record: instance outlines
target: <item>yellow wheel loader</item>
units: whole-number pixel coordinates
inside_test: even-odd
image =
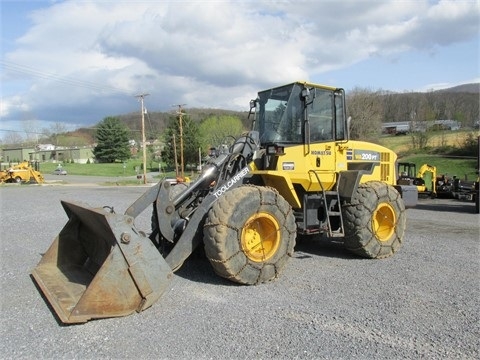
[[[0,173],[0,182],[11,183],[23,183],[40,184],[44,183],[44,179],[41,173],[38,168],[38,163],[35,163],[35,167],[32,167],[28,161],[25,161],[13,166],[12,166],[5,170]]]
[[[333,237],[342,240],[348,250],[366,258],[382,258],[390,256],[402,246],[406,222],[405,208],[417,204],[417,190],[414,185],[396,186],[396,155],[388,149],[374,144],[349,140],[343,89],[303,82],[296,82],[259,92],[257,98],[251,101],[250,112],[253,117],[252,130],[214,152],[198,179],[188,184],[171,185],[168,181],[162,181],[151,188],[130,206],[123,215],[74,203],[62,202],[69,220],[31,274],[62,322],[79,323],[98,318],[121,316],[146,309],[163,294],[173,274],[201,243],[216,274],[241,284],[259,284],[277,278],[294,251],[297,234]],[[135,225],[135,218],[149,208],[152,213],[150,231],[140,231]]]

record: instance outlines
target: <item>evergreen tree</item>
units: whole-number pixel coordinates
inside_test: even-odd
[[[123,161],[130,158],[130,150],[129,143],[128,128],[120,122],[119,118],[113,117],[106,117],[103,121],[99,123],[96,135],[97,145],[93,151],[95,158],[100,162],[109,163],[117,161],[115,160]]]
[[[188,164],[192,165],[198,163],[198,150],[200,146],[200,139],[198,125],[191,120],[189,116],[183,115],[182,120],[183,146],[184,162],[185,167]],[[175,153],[173,144],[175,136],[175,141],[177,156],[177,162],[180,166],[180,134],[179,121],[178,117],[171,117],[170,121],[164,133],[164,141],[166,145],[162,152],[162,160],[166,162],[169,167],[174,168],[176,163],[174,161]]]

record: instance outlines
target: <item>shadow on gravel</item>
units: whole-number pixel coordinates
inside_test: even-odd
[[[242,286],[239,284],[237,284],[221,277],[215,273],[210,263],[206,257],[203,251],[199,251],[197,250],[187,259],[179,270],[175,272],[175,275],[194,282],[204,283],[217,285]]]
[[[466,213],[475,214],[475,203],[464,202],[452,200],[452,202],[446,203],[444,202],[436,204],[437,203],[430,203],[426,204],[422,203],[417,203],[415,209],[421,210],[447,212],[451,212]]]
[[[310,238],[301,238],[297,240],[293,257],[296,259],[307,259],[316,256],[344,259],[363,259],[349,252],[343,247],[343,243],[339,242],[338,239],[331,239],[325,238],[314,237]],[[185,262],[179,270],[175,272],[175,275],[191,281],[216,285],[235,286],[243,286],[221,277],[215,273],[211,265],[205,255],[203,251],[199,249],[194,252]]]
[[[295,248],[295,252],[294,257],[298,259],[306,258],[310,257],[309,254],[316,256],[320,256],[333,258],[348,259],[359,259],[361,258],[349,252],[344,248],[343,243],[337,239],[324,238],[317,236],[309,238],[310,237],[305,237],[297,238],[297,242]]]

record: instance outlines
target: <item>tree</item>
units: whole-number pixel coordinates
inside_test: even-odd
[[[120,122],[119,118],[113,117],[106,117],[103,121],[99,123],[96,135],[97,145],[92,152],[98,161],[111,163],[117,160],[122,161],[127,160],[130,156],[128,128]]]
[[[203,120],[200,125],[199,130],[202,148],[206,151],[210,147],[216,147],[220,145],[224,139],[230,136],[237,137],[244,131],[244,128],[241,120],[237,116],[221,115],[212,115]]]
[[[366,89],[355,88],[350,95],[347,103],[348,111],[348,115],[352,117],[350,128],[350,135],[352,139],[360,139],[367,140],[376,138],[380,133],[383,114],[382,107],[379,94]]]
[[[198,163],[198,150],[200,147],[200,137],[197,123],[193,122],[190,117],[184,114],[182,117],[182,123],[183,145],[184,165],[189,164],[194,164]],[[177,164],[180,164],[180,130],[178,117],[171,117],[164,134],[164,143],[166,144],[162,152],[162,160],[166,162],[169,167],[175,167],[175,152],[173,144],[175,143],[177,158]]]
[[[20,134],[19,132],[15,131],[8,131],[10,132],[6,132],[3,139],[5,144],[9,144],[10,146],[14,145],[18,146],[19,145],[23,142],[23,138]]]

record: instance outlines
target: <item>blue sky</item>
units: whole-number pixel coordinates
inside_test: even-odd
[[[479,57],[480,31],[480,2],[468,0],[446,1],[420,0],[353,0],[243,1],[211,0],[157,1],[151,0],[129,1],[9,1],[1,0],[1,68],[0,139],[6,140],[14,135],[30,139],[35,133],[61,126],[68,130],[96,124],[107,116],[138,111],[140,106],[135,96],[140,93],[150,93],[145,102],[148,111],[173,111],[172,105],[181,103],[189,107],[247,110],[249,101],[259,90],[301,79],[350,89],[361,88],[402,92],[411,91],[427,91],[480,81]]]

